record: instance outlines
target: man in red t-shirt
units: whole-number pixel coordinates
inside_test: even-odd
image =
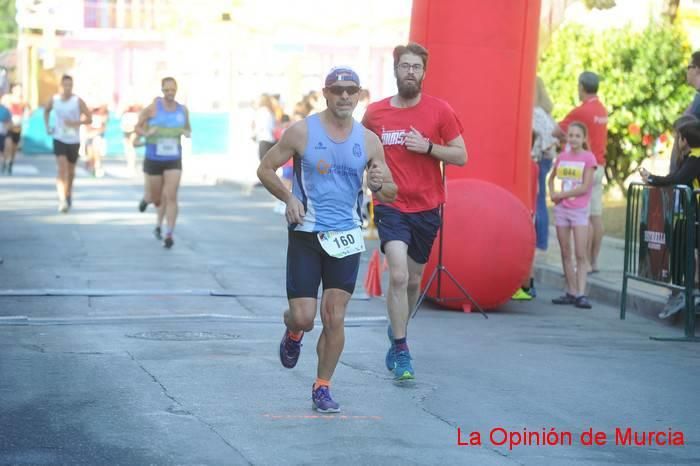
[[[394,378],[399,381],[415,379],[406,339],[408,319],[419,297],[421,277],[440,224],[439,206],[444,202],[441,162],[462,166],[466,163],[467,155],[462,135],[463,128],[452,108],[444,101],[420,92],[427,68],[428,51],[418,43],[397,46],[393,51],[394,69],[398,90],[397,95],[369,104],[362,123],[379,136],[383,144],[387,164],[398,187],[398,196],[394,202],[386,204],[374,200],[374,212],[382,249],[386,256],[390,272],[390,282],[387,294],[390,348],[386,356],[386,367],[394,372]]]
[[[599,169],[595,170],[593,189],[590,206],[590,221],[588,249],[591,272],[598,272],[597,258],[599,254],[604,232],[602,217],[602,181],[604,176],[607,135],[608,112],[598,98],[597,93],[600,79],[594,72],[585,71],[579,75],[578,84],[579,97],[582,103],[571,111],[559,124],[559,128],[555,129],[555,135],[563,141],[570,123],[577,121],[582,123],[587,127],[588,131],[590,151],[595,155]]]

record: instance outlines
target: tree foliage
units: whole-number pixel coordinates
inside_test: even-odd
[[[15,18],[16,17],[15,0],[0,0],[0,52],[9,49],[16,47],[16,40],[17,26]]]
[[[680,0],[664,0],[663,9],[663,15],[671,22],[676,21]],[[594,9],[599,9],[603,10],[610,9],[616,6],[616,0],[583,0],[584,4],[589,10]]]
[[[584,0],[585,6],[589,9],[597,8],[598,9],[608,9],[612,8],[616,6],[615,0]]]
[[[557,32],[541,59],[538,70],[555,104],[553,114],[556,119],[561,119],[571,109],[578,104],[577,77],[584,70],[594,71],[602,77],[598,94],[609,112],[606,175],[608,181],[622,187],[626,178],[637,169],[657,137],[668,134],[674,120],[681,115],[692,99],[693,89],[685,83],[686,65],[692,52],[684,31],[666,21],[650,23],[643,31],[636,31],[628,27],[601,32],[588,30],[579,25],[568,25]]]

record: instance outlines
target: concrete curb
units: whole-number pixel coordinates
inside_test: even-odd
[[[655,321],[667,326],[679,327],[683,325],[683,313],[678,313],[666,319],[660,319],[658,315],[666,301],[662,296],[633,289],[628,289],[627,305],[626,312],[635,314]],[[588,278],[589,296],[594,304],[598,302],[615,308],[619,315],[622,294],[621,290],[607,282],[596,278]],[[561,269],[545,264],[535,264],[535,284],[539,283],[556,288],[565,289],[564,277]]]

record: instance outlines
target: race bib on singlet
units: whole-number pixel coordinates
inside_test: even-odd
[[[76,138],[79,136],[78,129],[76,128],[64,126],[63,127],[59,127],[56,132],[58,137],[69,139]]]
[[[323,249],[331,256],[339,259],[347,256],[365,251],[365,246],[361,227],[346,231],[318,232],[318,239]]]
[[[12,118],[12,125],[16,127],[21,126],[22,120],[22,116],[20,115],[13,115]]]
[[[175,156],[179,155],[179,140],[176,138],[158,138],[156,144],[156,154],[160,156]]]

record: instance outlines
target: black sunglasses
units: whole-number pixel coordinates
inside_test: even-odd
[[[327,88],[333,95],[340,96],[346,91],[349,95],[355,95],[360,91],[360,87],[356,86],[331,86]]]

